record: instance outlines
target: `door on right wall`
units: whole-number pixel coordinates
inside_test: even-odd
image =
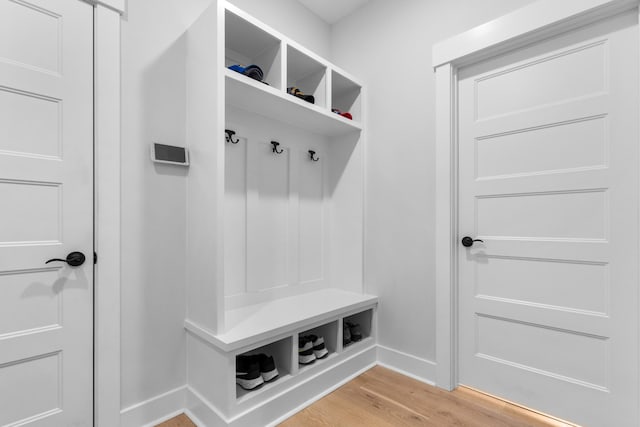
[[[468,248],[459,243],[459,383],[583,426],[638,426],[638,335],[639,192],[638,71],[638,15],[636,10],[470,66],[459,71],[459,238],[481,239]]]

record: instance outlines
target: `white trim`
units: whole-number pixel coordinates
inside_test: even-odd
[[[436,362],[424,359],[396,350],[384,346],[378,345],[378,351],[377,355],[378,365],[397,372],[403,375],[431,385],[435,385]]]
[[[187,396],[187,386],[181,386],[140,403],[131,406],[122,410],[120,427],[153,427],[185,412],[185,407]]]
[[[124,14],[126,10],[126,0],[81,0],[96,6],[101,6],[112,10],[120,14]]]
[[[541,0],[526,7],[440,43],[434,47],[433,60],[436,76],[436,224],[436,287],[436,386],[450,390],[457,386],[457,234],[457,106],[457,68],[497,55],[510,49],[557,35],[571,29],[604,19],[638,5],[638,0],[568,0],[561,2],[554,0]]]
[[[486,23],[470,30],[434,45],[432,61],[434,67],[465,60],[476,61],[479,54],[495,55],[498,49],[502,50],[514,48],[519,44],[528,43],[541,37],[555,35],[575,27],[584,25],[632,8],[638,4],[638,0],[540,0],[497,19]]]
[[[435,379],[438,386],[452,391],[457,382],[455,376],[455,348],[454,329],[457,317],[455,290],[455,253],[457,234],[457,201],[456,182],[457,172],[456,168],[457,160],[455,153],[455,99],[456,83],[453,68],[449,63],[436,69],[436,203],[436,249],[436,317],[436,358],[437,366]]]
[[[112,427],[120,425],[120,270],[120,134],[120,15],[112,9],[99,5],[94,8],[94,75],[95,177],[95,247],[99,258],[95,269],[94,336],[94,419],[96,427]]]

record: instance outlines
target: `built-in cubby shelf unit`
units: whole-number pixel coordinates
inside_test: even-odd
[[[187,403],[192,414],[208,425],[264,426],[375,363],[375,326],[377,297],[365,293],[363,273],[364,251],[364,86],[355,77],[224,0],[213,0],[212,5],[195,21],[186,34],[187,54],[187,139],[192,159],[188,179],[187,287],[187,314],[188,384],[196,399]],[[278,379],[250,392],[235,386],[235,361],[237,355],[263,353],[274,356],[280,375]],[[307,366],[298,365],[297,345],[300,335],[322,335],[330,355]],[[346,318],[357,320],[363,331],[364,339],[343,347],[343,326]],[[229,68],[234,65],[258,65],[263,72],[262,82]],[[313,104],[286,92],[291,86],[314,98]],[[336,114],[332,109],[351,113],[352,119]],[[225,139],[225,129],[233,130],[233,138]]]

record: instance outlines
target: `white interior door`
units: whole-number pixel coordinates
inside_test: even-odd
[[[638,171],[638,33],[637,10],[463,69],[459,74],[459,238],[466,236],[483,240],[470,247],[459,246],[459,383],[585,426],[638,426],[638,237]]]
[[[93,339],[93,57],[92,6],[80,0],[0,0],[0,426],[86,427],[93,424]],[[44,263],[51,258],[64,258],[73,251],[83,252],[87,259],[82,266],[72,267],[62,262]]]

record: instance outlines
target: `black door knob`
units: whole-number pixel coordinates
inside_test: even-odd
[[[81,266],[85,262],[86,258],[84,254],[80,252],[72,252],[67,255],[66,259],[52,259],[48,260],[45,264],[47,264],[56,261],[62,262],[66,262],[69,266],[76,267]]]
[[[466,247],[470,247],[473,246],[474,242],[479,242],[484,243],[483,240],[478,239],[474,239],[468,236],[464,236],[461,241],[462,245]]]

